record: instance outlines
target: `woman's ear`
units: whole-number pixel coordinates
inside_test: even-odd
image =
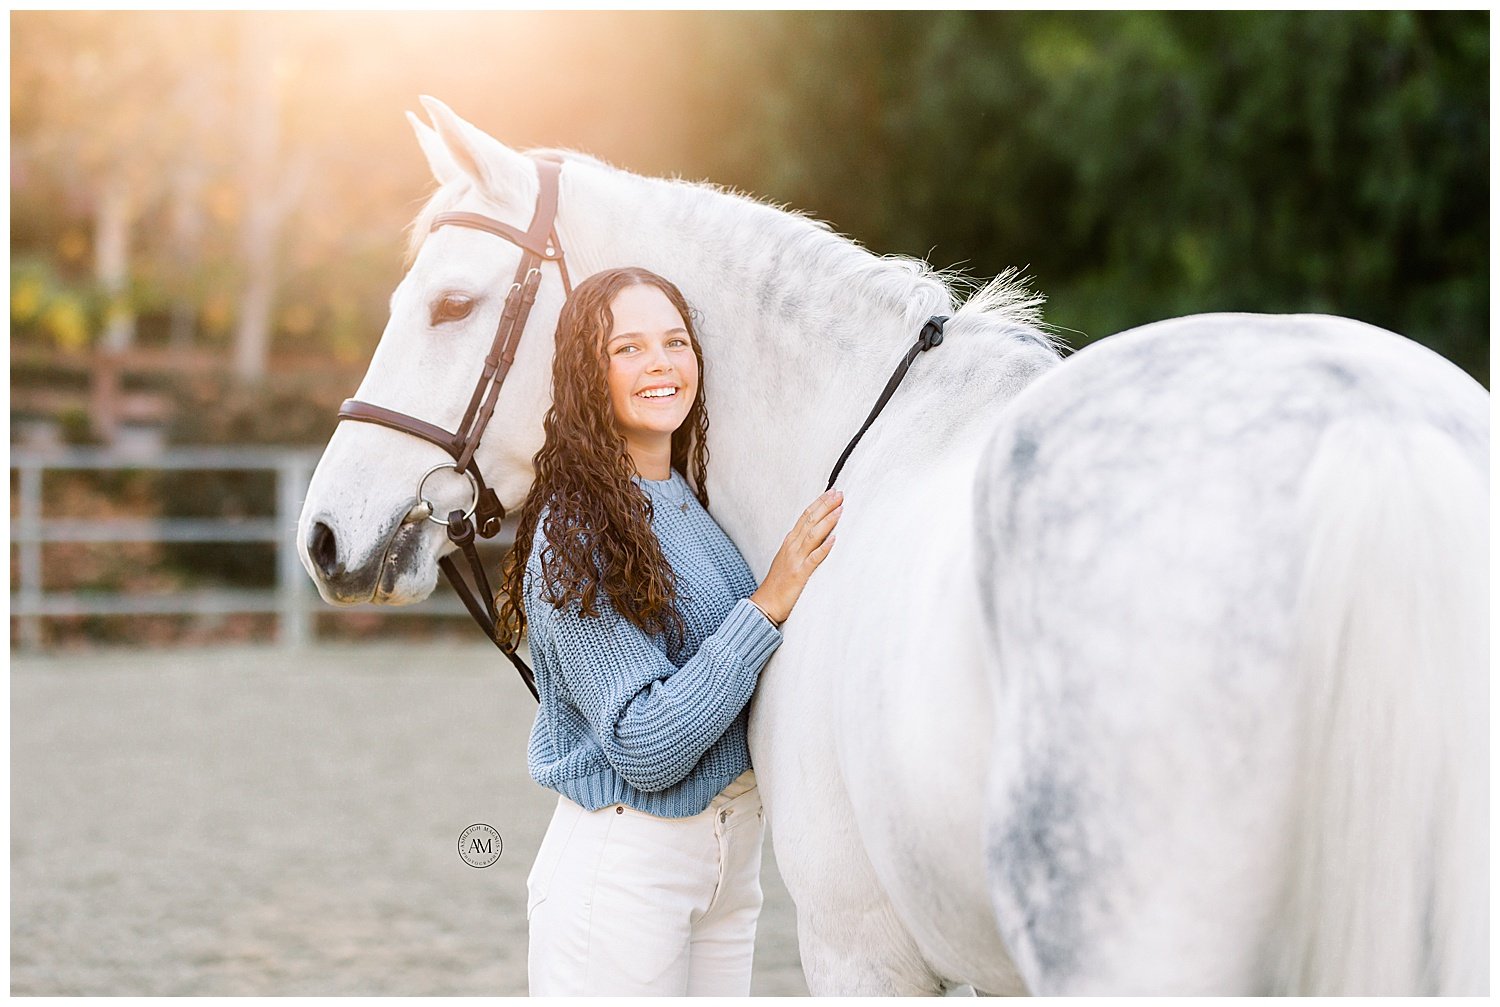
[[[471,179],[478,189],[496,202],[525,208],[535,203],[538,187],[536,173],[531,161],[458,116],[442,102],[425,94],[420,99],[431,120],[442,154],[434,155],[420,130],[418,138],[439,181],[445,181],[441,173],[455,170]]]

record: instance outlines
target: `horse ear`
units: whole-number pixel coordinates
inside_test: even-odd
[[[456,169],[471,178],[483,192],[500,201],[525,203],[528,195],[534,195],[535,175],[529,160],[461,118],[439,100],[423,95],[420,99],[430,118],[441,145]]]
[[[408,110],[405,115],[413,128],[420,147],[438,184],[446,185],[463,174],[436,131]]]

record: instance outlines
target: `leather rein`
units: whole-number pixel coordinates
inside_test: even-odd
[[[429,233],[443,226],[465,227],[493,234],[518,246],[523,252],[479,379],[457,431],[452,432],[408,414],[349,397],[341,404],[337,418],[376,424],[421,438],[445,450],[454,460],[428,469],[417,485],[417,501],[402,523],[426,519],[445,526],[448,536],[468,563],[476,586],[467,583],[451,553],[441,558],[438,564],[472,618],[515,667],[534,698],[540,700],[532,670],[512,648],[498,638],[498,615],[492,590],[475,545],[475,537],[490,539],[499,531],[506,512],[493,489],[486,484],[474,456],[496,405],[500,389],[511,367],[542,279],[541,265],[556,263],[566,296],[572,292],[564,254],[556,229],[561,162],[550,158],[536,158],[539,192],[533,219],[525,232],[479,213],[447,212],[434,217]],[[892,374],[872,411],[841,454],[828,479],[830,489],[849,455],[900,384],[917,355],[942,343],[947,316],[933,316],[923,326],[916,341]],[[429,476],[447,468],[469,478],[474,492],[468,510],[451,510],[446,519],[436,518],[422,491]]]

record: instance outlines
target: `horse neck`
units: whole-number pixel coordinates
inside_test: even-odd
[[[882,259],[807,220],[758,203],[704,188],[617,174],[594,194],[600,204],[580,219],[611,220],[612,249],[597,241],[579,253],[585,272],[626,264],[643,265],[676,282],[700,317],[697,324],[705,356],[705,389],[711,417],[709,487],[714,515],[753,561],[757,555],[768,561],[793,518],[825,485],[830,469],[875,402],[890,375],[928,316],[952,312],[952,297],[944,285],[906,265]],[[964,412],[950,385],[941,411],[956,416]]]

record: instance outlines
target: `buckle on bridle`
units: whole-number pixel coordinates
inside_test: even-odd
[[[505,515],[505,510],[494,490],[487,486],[481,492],[476,510],[476,517],[479,536],[488,539],[497,534]]]

